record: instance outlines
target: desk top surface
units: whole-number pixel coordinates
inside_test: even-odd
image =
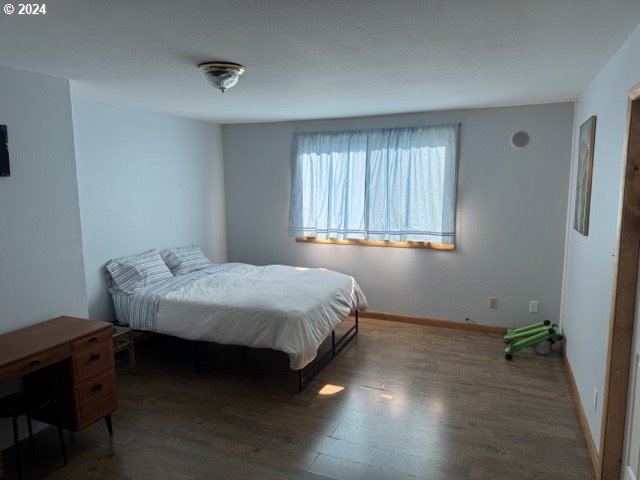
[[[107,328],[111,328],[111,324],[100,321],[63,316],[32,325],[0,335],[0,367],[16,362],[45,351],[74,341],[80,338],[100,331]]]

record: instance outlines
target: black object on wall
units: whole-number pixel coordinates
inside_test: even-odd
[[[10,176],[10,169],[8,145],[7,125],[0,125],[0,177],[6,177]]]

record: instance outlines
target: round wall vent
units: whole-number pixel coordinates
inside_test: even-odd
[[[530,140],[530,137],[528,133],[524,131],[519,131],[514,133],[511,137],[511,144],[513,148],[523,148],[527,146]]]

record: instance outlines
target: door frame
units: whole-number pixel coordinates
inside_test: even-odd
[[[605,383],[599,463],[596,473],[600,480],[619,480],[621,474],[628,390],[635,311],[639,255],[640,251],[640,134],[631,135],[631,131],[640,131],[640,82],[629,90],[624,152],[625,152],[623,173],[621,188],[621,203],[618,221],[618,236],[614,266],[614,277]]]

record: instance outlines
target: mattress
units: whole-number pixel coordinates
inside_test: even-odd
[[[301,369],[315,359],[319,346],[335,327],[339,324],[355,309],[364,310],[367,306],[367,300],[353,277],[324,269],[293,267],[280,265],[258,266],[234,263],[224,264],[159,283],[129,294],[112,291],[118,320],[140,330],[149,330],[186,339],[273,349],[288,353],[292,370]]]

